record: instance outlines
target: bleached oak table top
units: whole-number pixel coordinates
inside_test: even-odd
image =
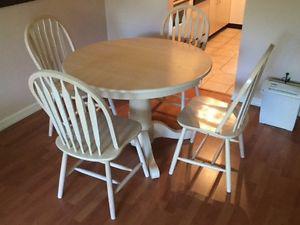
[[[78,78],[90,85],[96,87],[99,91],[101,96],[114,99],[122,99],[126,100],[133,99],[149,99],[167,96],[183,91],[196,86],[203,77],[208,74],[212,66],[211,58],[204,52],[200,49],[186,44],[158,38],[134,38],[114,41],[99,42],[80,49],[68,56],[63,65],[65,72]]]

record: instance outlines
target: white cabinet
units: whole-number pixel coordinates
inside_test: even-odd
[[[285,129],[291,131],[293,131],[297,117],[299,112],[300,104],[300,87],[289,85],[291,84],[285,84],[281,82],[271,80],[266,82],[263,88],[263,95],[261,108],[260,115],[260,123],[266,124]]]
[[[238,24],[242,25],[243,23],[245,10],[246,4],[246,0],[231,0],[231,8],[230,23],[234,24]]]
[[[201,9],[208,15],[210,23],[210,35],[216,32],[225,26],[230,22],[231,4],[231,0],[204,0],[195,6]],[[174,5],[174,2],[178,4],[179,3],[185,3],[189,2],[190,5],[193,5],[194,1],[192,0],[169,0],[169,2],[171,6],[171,9]]]
[[[196,5],[196,7],[197,7],[204,11],[206,14],[207,15],[209,16],[210,10],[210,1],[208,0],[206,0]]]
[[[231,0],[210,0],[209,18],[210,20],[211,28],[210,33],[212,34],[214,33],[228,24],[230,19],[230,14]]]

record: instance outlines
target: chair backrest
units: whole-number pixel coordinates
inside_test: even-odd
[[[62,67],[62,63],[66,57],[69,53],[74,52],[75,49],[72,41],[64,26],[56,19],[50,16],[44,16],[37,19],[27,26],[24,35],[26,47],[30,55],[36,66],[39,70],[46,69],[52,70],[63,71]]]
[[[104,100],[98,97],[95,91],[90,87],[81,81],[71,76],[55,71],[46,70],[34,73],[29,79],[29,87],[33,95],[50,118],[63,144],[69,148],[69,149],[78,153],[94,155],[95,154],[101,155],[101,144],[104,140],[101,140],[101,132],[110,135],[112,143],[115,149],[119,149],[118,137],[116,135],[111,113]],[[108,130],[100,130],[100,123],[107,123],[105,127],[108,127]]]
[[[243,127],[251,102],[252,101],[255,89],[262,75],[269,58],[275,46],[271,44],[260,60],[258,64],[256,66],[251,75],[242,87],[234,100],[229,107],[223,119],[217,128],[216,132],[221,134],[223,126],[227,123],[227,122],[233,113],[237,115],[235,123],[233,128],[233,132],[235,132],[241,128]],[[238,106],[241,101],[242,103],[240,107],[238,107]]]
[[[209,34],[209,21],[206,14],[200,9],[196,7],[187,5],[185,6],[179,6],[172,9],[164,20],[162,26],[161,31],[161,35],[166,36],[174,41],[184,42],[195,46],[203,49],[204,50],[206,46]]]

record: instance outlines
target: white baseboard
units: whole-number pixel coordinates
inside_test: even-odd
[[[33,103],[35,104],[30,105],[15,113],[5,118],[0,121],[0,131],[1,131],[14,124],[27,117],[37,111],[41,109],[41,108],[37,103]]]
[[[30,105],[19,111],[5,118],[0,121],[0,131],[1,131],[14,124],[27,117],[32,114],[41,109],[41,108],[37,103],[33,103],[35,104]],[[256,97],[254,97],[251,104],[259,107],[261,106],[261,99]],[[299,112],[299,116],[300,118],[300,114]]]

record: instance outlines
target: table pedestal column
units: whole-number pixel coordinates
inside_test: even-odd
[[[139,139],[143,148],[145,156],[147,160],[149,171],[152,179],[159,178],[160,172],[153,155],[152,145],[151,143],[153,139],[161,137],[169,138],[174,139],[179,139],[180,134],[182,130],[176,130],[172,129],[163,123],[158,121],[152,121],[152,110],[150,100],[130,100],[129,102],[130,114],[130,118],[139,122],[142,126],[142,131],[140,135],[139,134]],[[183,139],[191,139],[193,135],[192,132],[188,131]]]
[[[139,122],[142,126],[142,131],[139,137],[145,156],[147,160],[150,175],[152,179],[159,178],[160,174],[160,172],[154,158],[152,149],[151,140],[153,136],[153,132],[152,115],[150,100],[130,100],[129,104],[130,112],[130,118]]]

